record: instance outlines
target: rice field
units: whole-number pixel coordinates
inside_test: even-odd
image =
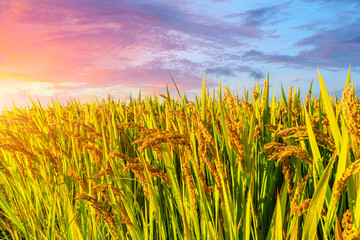
[[[45,108],[34,100],[32,107],[20,108],[4,111],[0,118],[0,239],[260,239],[358,239],[360,235],[360,194],[359,190],[360,152],[360,99],[356,97],[349,70],[345,88],[340,99],[329,95],[319,72],[320,95],[317,99],[310,88],[305,99],[301,99],[298,88],[283,90],[279,98],[269,91],[269,78],[240,96],[232,94],[230,89],[220,85],[217,91],[207,91],[204,83],[201,96],[190,102],[184,94],[179,98],[169,95],[141,96],[120,102],[111,99],[84,104],[72,100],[65,105],[55,102]]]

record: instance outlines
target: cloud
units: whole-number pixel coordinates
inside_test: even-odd
[[[357,22],[340,27],[330,30],[326,30],[320,31],[309,37],[303,39],[297,42],[296,46],[303,47],[313,47],[307,51],[303,51],[299,52],[298,56],[299,60],[305,59],[310,62],[316,62],[325,66],[342,67],[347,67],[351,61],[355,65],[360,65],[360,55],[358,54],[360,51],[360,33],[358,30],[358,26]],[[313,57],[314,60],[311,60],[311,56]]]
[[[343,68],[348,68],[350,63],[354,66],[360,66],[360,55],[358,54],[360,51],[360,35],[357,22],[359,19],[353,23],[332,29],[328,30],[320,30],[308,37],[302,39],[295,43],[293,47],[299,49],[298,52],[293,55],[279,54],[270,54],[253,49],[245,52],[242,55],[243,60],[270,63],[281,63],[287,66],[291,66],[296,68],[303,67],[310,67],[312,68],[317,65],[321,67],[325,67],[338,69]]]
[[[357,0],[348,0],[344,1],[334,0],[301,0],[304,2],[316,3],[317,2],[323,4],[327,4],[332,3],[344,5],[342,4],[354,4],[359,5],[359,1]]]
[[[248,67],[249,66],[240,66],[235,69],[240,72],[244,72],[248,73],[250,77],[256,80],[265,78],[265,75],[260,69]]]
[[[233,13],[226,16],[227,18],[234,19],[232,18],[238,19],[240,24],[240,28],[245,32],[249,32],[251,37],[256,38],[278,38],[279,36],[275,34],[277,29],[269,29],[269,27],[275,27],[279,23],[284,21],[287,17],[284,10],[288,9],[289,2],[284,2],[286,3],[271,6],[256,8],[243,12],[237,13]]]
[[[205,70],[205,73],[215,75],[217,77],[221,77],[221,76],[225,77],[228,76],[235,77],[235,75],[233,71],[229,68],[225,67],[217,67],[215,68],[209,68]]]
[[[196,9],[189,9],[187,5],[180,1],[170,3],[158,0],[87,1],[79,0],[64,1],[56,0],[49,1],[35,0],[5,0],[0,2],[0,29],[4,34],[0,40],[0,52],[1,60],[0,71],[22,79],[30,79],[34,82],[53,83],[47,90],[54,94],[63,94],[79,91],[84,96],[89,96],[85,89],[100,91],[116,88],[131,89],[139,88],[147,89],[151,87],[157,91],[163,90],[166,83],[173,85],[169,75],[170,71],[181,91],[188,91],[201,88],[202,74],[204,70],[210,77],[207,81],[207,86],[217,86],[217,83],[210,78],[222,76],[233,80],[238,74],[245,74],[254,79],[261,79],[266,76],[258,66],[238,66],[239,61],[244,60],[261,62],[272,57],[283,58],[287,55],[270,56],[266,53],[254,50],[245,52],[244,57],[240,55],[242,46],[250,47],[253,40],[262,41],[274,36],[274,29],[281,20],[288,3],[244,11],[233,9],[236,14],[230,14],[224,18]],[[63,85],[64,82],[74,82],[74,86]]]
[[[236,77],[236,74],[237,72],[242,73],[246,73],[252,78],[256,80],[261,79],[265,77],[265,74],[259,69],[246,66],[237,66],[232,68],[230,67],[223,67],[209,68],[205,70],[206,75],[207,74],[214,75],[217,77]]]
[[[304,80],[300,78],[295,78],[291,80],[291,82],[295,83],[299,83]]]
[[[269,7],[266,7],[250,10],[240,14],[245,26],[252,27],[262,26],[265,24],[275,24],[277,21],[277,15],[278,15],[280,11],[279,6],[273,6]]]
[[[244,52],[245,53],[241,56],[246,60],[258,60],[264,57],[264,53],[254,49],[251,49],[251,50]]]
[[[86,88],[86,83],[62,83],[60,84],[53,84],[47,87],[46,90],[47,91],[64,92],[72,93],[71,92],[87,89]]]
[[[257,68],[253,68],[248,66],[236,66],[234,67],[223,67],[207,68],[205,71],[206,74],[214,75],[217,77],[236,77],[236,74],[237,72],[242,73],[248,73],[250,77],[256,80],[261,79],[265,77],[265,75],[261,70]]]
[[[123,32],[140,34],[134,39],[138,40],[150,33],[151,35],[146,39],[151,39],[154,35],[161,36],[168,34],[169,30],[202,38],[207,37],[209,40],[219,42],[215,39],[219,38],[225,42],[238,41],[241,39],[237,35],[252,37],[254,34],[247,31],[243,31],[239,28],[231,24],[224,22],[219,19],[198,13],[193,13],[187,12],[182,9],[180,4],[168,4],[164,2],[156,1],[123,1],[119,2],[101,1],[93,1],[89,2],[79,1],[64,2],[56,0],[49,2],[45,2],[37,0],[28,0],[28,9],[21,12],[18,17],[18,21],[36,24],[41,24],[45,22],[56,24],[67,24],[87,27],[91,27],[94,34],[94,28],[109,27],[117,29],[117,34]],[[158,43],[156,37],[153,42]],[[29,7],[36,5],[37,7]],[[170,39],[175,41],[175,38]]]
[[[261,16],[273,10],[267,9],[245,13],[243,23],[230,22],[198,12],[187,11],[180,3],[169,4],[161,1],[86,1],[76,0],[63,2],[58,0],[49,1],[31,0],[5,0],[0,3],[0,29],[5,33],[0,40],[0,50],[2,63],[0,67],[0,71],[41,82],[86,82],[91,87],[104,87],[122,81],[129,85],[148,80],[149,76],[158,77],[160,82],[168,77],[168,70],[176,69],[176,76],[189,77],[192,81],[182,80],[193,87],[194,73],[201,73],[203,69],[226,76],[234,76],[233,72],[222,69],[212,69],[203,65],[211,55],[225,56],[226,52],[244,45],[243,38],[261,38],[266,32],[259,23],[255,24],[250,20],[250,15]],[[188,54],[196,56],[189,60]],[[133,82],[126,78],[136,78]],[[190,69],[193,74],[187,74]]]

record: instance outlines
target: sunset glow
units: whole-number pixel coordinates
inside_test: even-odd
[[[253,86],[259,79],[261,83],[269,71],[272,90],[281,83],[286,87],[290,85],[301,86],[305,91],[313,79],[317,80],[316,66],[320,68],[329,88],[334,92],[340,91],[350,63],[352,67],[352,79],[355,83],[359,81],[360,59],[360,34],[358,27],[360,4],[356,1],[273,1],[269,2],[259,1],[164,1],[159,0],[139,1],[91,1],[73,0],[67,1],[53,0],[49,1],[35,0],[3,0],[0,4],[0,109],[11,107],[13,102],[17,105],[24,106],[30,103],[29,96],[38,98],[46,104],[52,97],[64,102],[71,98],[78,98],[86,102],[96,95],[100,98],[110,95],[115,98],[128,96],[130,92],[137,93],[139,89],[153,93],[163,93],[167,82],[175,95],[169,72],[175,77],[181,91],[192,94],[201,88],[203,72],[205,74],[208,87],[217,87],[220,77],[224,83],[234,86]],[[314,89],[318,92],[318,84],[314,84]]]

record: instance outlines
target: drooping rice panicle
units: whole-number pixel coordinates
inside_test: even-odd
[[[360,103],[349,80],[340,100],[330,96],[320,79],[321,91],[319,99],[310,90],[303,102],[298,87],[288,89],[287,95],[283,88],[280,98],[274,93],[273,98],[269,100],[269,81],[265,79],[262,90],[259,83],[250,91],[246,90],[242,93],[221,85],[217,92],[204,89],[201,97],[189,98],[184,94],[177,99],[171,97],[169,87],[165,94],[147,95],[122,101],[95,99],[90,103],[81,104],[74,99],[63,106],[55,100],[47,108],[32,100],[32,107],[16,108],[4,111],[0,118],[0,238],[9,239],[234,239],[270,239],[274,236],[281,239],[308,239],[316,235],[320,239],[333,239],[341,236],[345,239],[357,239],[360,235],[360,200],[357,195],[360,166],[359,135]],[[342,219],[343,231],[335,219]]]
[[[295,209],[296,205],[301,193],[302,192],[305,185],[309,179],[311,175],[311,172],[309,172],[298,184],[295,190],[291,200],[290,209],[291,209],[290,211],[291,213],[295,212]]]
[[[343,91],[342,102],[341,100],[342,106],[342,111],[345,113],[341,116],[343,116],[349,132],[351,135],[351,139],[354,147],[353,148],[357,157],[360,157],[360,104],[360,100],[356,99],[355,94],[354,87],[350,85]]]
[[[342,175],[341,178],[336,180],[333,186],[332,195],[332,202],[330,202],[334,205],[336,205],[338,201],[340,196],[345,188],[347,184],[348,179],[350,178],[356,174],[360,171],[360,159],[357,159],[356,161],[352,163],[349,167],[347,167],[345,171]]]
[[[79,184],[80,185],[82,190],[86,193],[87,191],[87,185],[84,179],[82,178],[81,177],[78,173],[74,171],[69,167],[67,170],[66,175],[70,176],[76,180]]]

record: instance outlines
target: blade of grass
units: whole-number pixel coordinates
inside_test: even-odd
[[[333,136],[337,151],[340,152],[341,144],[341,135],[340,131],[333,109],[333,105],[330,98],[326,88],[325,84],[318,68],[318,73],[322,99],[323,99],[326,112],[330,125],[331,131]]]
[[[202,121],[203,121],[205,125],[207,125],[206,112],[206,106],[207,102],[206,93],[205,76],[205,73],[203,76],[202,94],[202,110],[201,115]]]
[[[305,117],[307,130],[309,137],[310,146],[312,151],[313,159],[313,173],[315,184],[316,186],[317,184],[318,176],[321,176],[323,172],[324,168],[323,163],[319,149],[317,144],[315,135],[313,130],[311,126],[311,121],[308,113],[306,109],[305,111]]]
[[[348,155],[348,148],[344,146],[348,146],[349,141],[348,134],[344,133],[342,138],[343,138],[341,142],[342,142],[342,149],[338,159],[337,170],[335,180],[339,180],[344,172],[346,168]],[[336,206],[335,206],[332,204],[330,204],[329,207],[327,214],[328,222],[327,220],[327,225],[329,232],[331,227],[334,223],[334,218],[336,214]],[[330,202],[332,202],[333,199],[332,198]]]
[[[307,216],[304,223],[302,239],[305,240],[310,240],[315,239],[316,234],[317,230],[318,222],[320,218],[320,214],[323,208],[325,196],[328,185],[329,180],[331,173],[332,168],[335,160],[334,156],[328,164],[323,173],[317,185],[316,186],[315,191],[310,204]]]
[[[282,240],[283,238],[283,217],[279,195],[278,193],[277,195],[276,212],[276,217],[274,233],[275,238],[273,239],[278,240]]]
[[[340,225],[339,221],[337,216],[336,215],[335,235],[335,240],[344,240],[344,239]]]
[[[345,88],[346,86],[346,88],[350,85],[351,81],[351,65],[350,63],[347,77]]]
[[[245,226],[244,233],[244,238],[245,240],[249,240],[250,239],[251,225],[251,219],[252,221],[251,215],[252,217],[251,210],[251,198],[250,191],[248,191],[245,210],[245,223],[244,228]]]
[[[293,227],[291,231],[290,240],[298,240],[299,222],[299,218],[300,217],[296,216],[295,222]]]

